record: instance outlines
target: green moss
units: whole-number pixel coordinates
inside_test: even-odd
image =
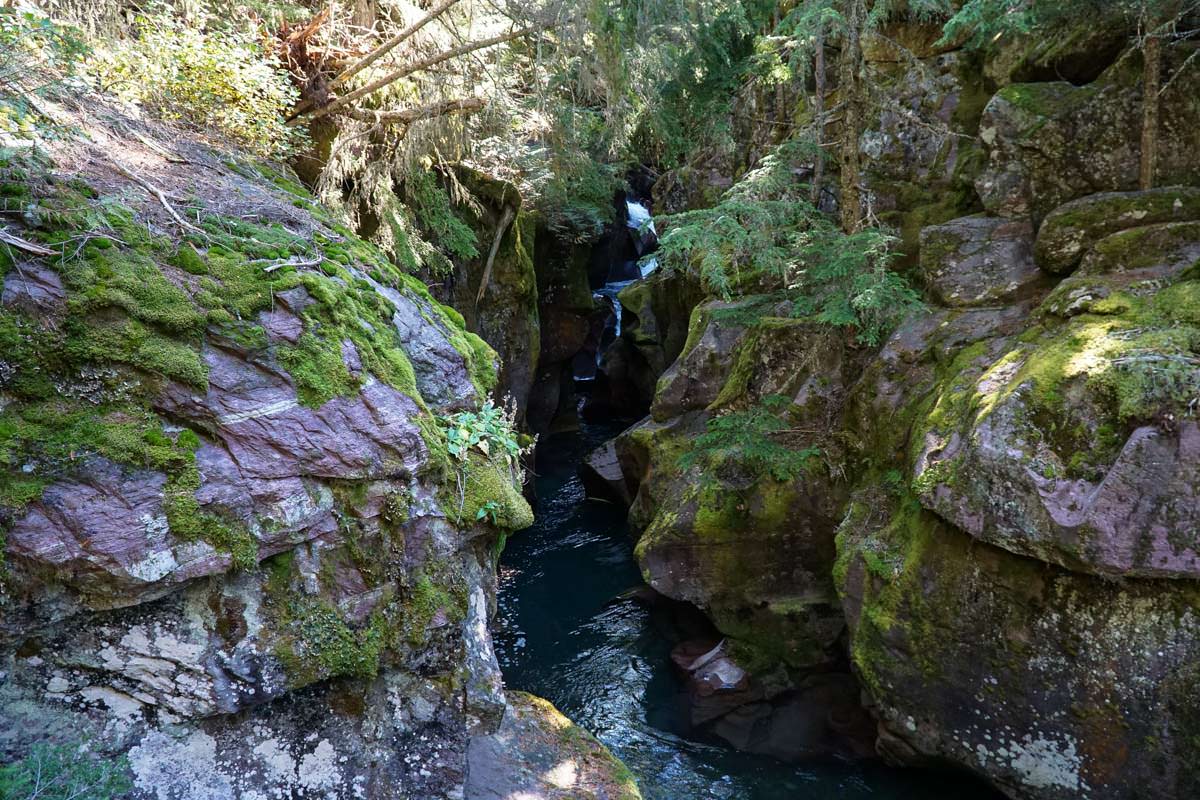
[[[207,368],[195,347],[163,336],[136,320],[118,318],[107,320],[94,319],[89,321],[72,318],[64,327],[68,334],[66,348],[73,362],[115,362],[203,389],[207,388]]]
[[[182,541],[204,541],[221,551],[229,553],[235,567],[244,570],[251,570],[257,565],[259,552],[257,538],[241,524],[201,509],[195,495],[201,484],[199,473],[193,461],[169,476],[164,492],[163,504],[171,533]]]
[[[459,602],[443,587],[437,584],[426,575],[422,573],[412,584],[403,603],[405,615],[405,625],[408,640],[414,644],[422,644],[427,640],[429,626],[439,611],[444,611],[453,622],[461,621],[465,616],[465,604]]]
[[[498,384],[497,354],[482,338],[466,329],[462,315],[453,309],[436,301],[430,294],[426,286],[410,275],[404,275],[401,279],[404,289],[418,298],[419,305],[430,311],[424,313],[427,321],[435,325],[446,334],[448,341],[463,358],[473,385],[480,399],[488,397]]]
[[[348,395],[357,391],[361,383],[351,376],[343,360],[340,343],[334,340],[319,338],[311,332],[305,332],[295,346],[287,345],[278,348],[277,355],[296,383],[298,397],[302,405],[317,409],[335,397]]]
[[[388,642],[388,623],[383,613],[373,613],[366,626],[356,629],[349,624],[341,611],[326,600],[314,598],[295,598],[289,606],[286,639],[274,650],[283,665],[291,687],[297,688],[331,677],[373,677],[378,673],[381,655]]]
[[[480,454],[471,453],[461,475],[462,493],[459,502],[449,501],[452,513],[460,524],[474,524],[481,510],[487,506],[492,509],[496,527],[506,530],[520,530],[531,526],[534,520],[532,510],[514,483],[508,466],[497,458],[487,459]]]
[[[208,275],[208,266],[192,245],[188,243],[180,245],[171,263],[192,275]]]

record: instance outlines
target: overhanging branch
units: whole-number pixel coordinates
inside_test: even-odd
[[[327,105],[290,120],[287,125],[295,126],[307,121],[315,120],[341,110],[351,103],[410,75],[462,55],[519,38],[541,29],[541,26],[532,26],[465,44],[406,65],[362,87],[336,99]]]

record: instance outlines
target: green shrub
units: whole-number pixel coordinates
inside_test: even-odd
[[[286,156],[298,143],[299,134],[285,126],[283,118],[299,97],[287,74],[265,54],[256,38],[245,32],[208,30],[188,26],[167,13],[139,19],[136,38],[126,39],[94,54],[88,68],[102,87],[164,119],[209,129],[262,156]]]
[[[0,767],[0,798],[8,800],[108,800],[121,797],[133,789],[127,774],[129,765],[124,757],[103,760],[95,757],[83,747],[41,744],[34,747],[29,755],[22,760]]]
[[[83,41],[74,30],[31,12],[0,6],[0,131],[23,134],[46,133],[55,126],[39,115],[32,100],[50,93],[72,75],[86,51]]]

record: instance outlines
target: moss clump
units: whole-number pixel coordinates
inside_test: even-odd
[[[380,612],[372,614],[366,626],[355,628],[348,623],[341,611],[327,601],[314,598],[296,598],[289,604],[286,637],[274,650],[283,665],[293,689],[332,677],[373,677],[378,673],[381,655],[388,642],[388,625],[385,615]]]
[[[118,363],[201,389],[207,388],[207,368],[195,347],[163,336],[151,328],[134,319],[117,319],[70,320],[64,328],[68,332],[67,350],[73,363]]]
[[[439,611],[446,613],[449,621],[458,622],[465,618],[465,603],[455,599],[453,595],[442,586],[437,584],[427,575],[421,574],[412,583],[403,602],[406,637],[409,642],[416,645],[424,644],[427,640],[429,628]]]
[[[299,399],[302,404],[317,409],[335,397],[348,395],[358,390],[362,383],[351,376],[343,360],[339,342],[319,338],[311,332],[305,332],[295,346],[281,346],[278,351],[278,357],[295,382]]]
[[[499,528],[506,530],[521,530],[533,524],[534,518],[532,510],[514,483],[509,467],[497,458],[486,458],[473,452],[466,461],[461,475],[462,493],[460,500],[449,502],[451,514],[459,524],[473,524],[478,520],[481,510]]]
[[[171,263],[188,273],[194,275],[207,275],[209,271],[206,263],[191,244],[185,243],[180,245]]]

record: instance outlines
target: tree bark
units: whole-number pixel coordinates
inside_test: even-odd
[[[374,27],[378,17],[378,5],[377,0],[355,0],[354,9],[351,15],[350,24],[359,28],[370,29]]]
[[[1162,71],[1162,52],[1161,27],[1157,25],[1147,31],[1143,52],[1144,59],[1141,144],[1139,179],[1139,189],[1146,190],[1154,188],[1155,176],[1157,166],[1159,131],[1160,92]]]
[[[844,111],[843,115],[840,160],[840,217],[843,230],[847,233],[855,233],[860,229],[862,221],[861,164],[859,144],[863,123],[864,104],[861,80],[861,28],[865,21],[864,0],[848,0],[846,22],[839,67],[839,93]]]
[[[825,98],[827,90],[827,82],[824,44],[824,21],[818,25],[815,36],[815,54],[814,77],[815,82],[814,123],[816,134],[816,148],[811,189],[811,202],[814,207],[819,208],[824,177],[825,156],[823,145],[825,126]]]

